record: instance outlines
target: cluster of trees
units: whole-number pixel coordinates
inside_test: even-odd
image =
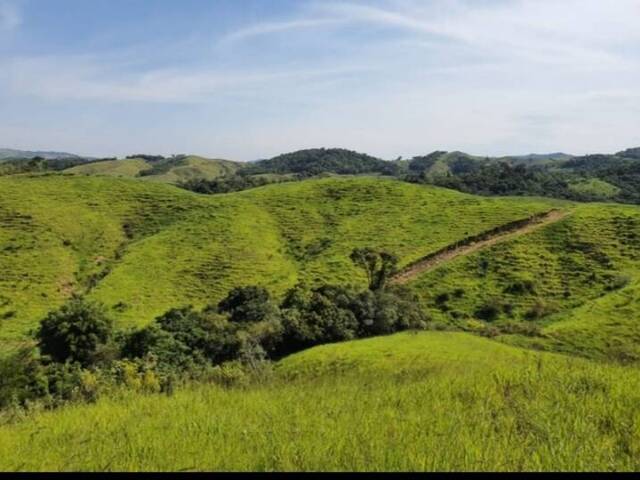
[[[226,381],[231,376],[257,371],[272,360],[318,345],[426,327],[426,320],[418,298],[409,290],[399,286],[388,286],[388,280],[394,271],[397,260],[387,253],[364,249],[352,253],[353,261],[365,269],[370,280],[370,288],[364,291],[353,288],[327,285],[311,288],[300,285],[291,289],[279,303],[261,286],[236,287],[219,303],[200,310],[190,307],[173,309],[156,319],[154,323],[139,330],[117,332],[105,307],[76,296],[59,310],[50,313],[42,322],[36,334],[37,348],[23,350],[8,358],[0,359],[0,408],[13,405],[24,406],[36,401],[51,406],[77,399],[93,399],[104,390],[123,385],[156,392],[172,390],[176,382],[203,378]]]
[[[444,152],[435,152],[429,155],[412,159],[409,163],[406,180],[411,182],[432,184],[469,193],[484,195],[520,195],[543,196],[581,201],[592,201],[611,200],[624,203],[640,203],[640,149],[631,149],[614,155],[591,155],[580,157],[553,159],[546,161],[523,161],[517,158],[509,159],[480,159],[463,154],[448,154]],[[606,182],[614,192],[604,196],[602,192],[571,188],[576,184],[594,179]],[[444,173],[431,170],[437,162],[441,161],[446,156]]]
[[[284,177],[273,178],[262,176],[250,176],[235,174],[210,180],[202,179],[192,179],[182,182],[177,186],[197,193],[206,194],[220,194],[236,192],[264,186],[275,183],[282,183],[292,181],[301,180],[297,177],[283,178]]]
[[[151,164],[151,168],[142,171],[137,175],[140,177],[160,175],[166,174],[173,168],[186,165],[185,161],[187,157],[186,155],[175,155],[169,158],[160,157],[151,157],[147,156],[146,161]],[[149,159],[153,158],[153,160]]]
[[[74,158],[46,159],[42,157],[35,157],[28,159],[8,159],[0,162],[0,175],[11,175],[28,173],[51,172],[61,171],[73,167],[91,162],[81,158]],[[104,161],[110,159],[102,159],[94,161]]]
[[[353,175],[369,173],[376,173],[386,175],[397,175],[401,172],[397,162],[389,162],[367,155],[344,149],[326,149],[309,149],[286,154],[267,160],[258,161],[242,169],[240,173],[245,175],[268,174],[298,174],[304,177],[308,177],[326,173],[346,175]]]

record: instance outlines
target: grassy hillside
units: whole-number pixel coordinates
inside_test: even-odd
[[[277,295],[301,280],[344,283],[365,282],[363,274],[353,267],[347,257],[354,247],[369,246],[387,249],[399,255],[404,265],[460,239],[556,206],[557,202],[537,199],[481,198],[441,189],[372,178],[336,178],[277,185],[229,195],[199,196],[167,185],[113,178],[56,175],[4,177],[0,179],[0,269],[8,273],[0,277],[0,340],[19,341],[47,311],[59,306],[72,292],[90,292],[90,296],[107,304],[122,325],[143,324],[170,308],[191,303],[197,306],[218,302],[232,287],[256,283],[266,285]]]
[[[163,161],[152,162],[141,158],[134,158],[122,160],[113,160],[91,163],[74,167],[64,172],[79,175],[92,175],[139,178],[147,181],[176,184],[180,182],[196,179],[211,180],[223,176],[232,174],[239,168],[240,164],[225,160],[216,160],[195,156],[188,156],[177,160],[167,159]]]
[[[141,159],[126,159],[124,160],[111,160],[91,163],[74,167],[65,171],[67,173],[82,175],[95,175],[121,177],[136,177],[141,172],[151,167],[145,161]]]
[[[95,405],[68,408],[52,413],[42,413],[16,424],[0,427],[0,470],[206,470],[227,471],[312,470],[411,471],[540,470],[638,470],[640,454],[640,375],[637,370],[603,365],[547,354],[534,354],[466,334],[424,333],[408,334],[317,348],[287,359],[277,366],[274,378],[261,384],[225,389],[214,386],[203,386],[178,392],[171,397],[127,393],[120,398],[100,401]]]
[[[589,204],[574,207],[572,214],[564,220],[533,233],[454,261],[422,276],[413,285],[429,305],[432,318],[447,322],[453,322],[468,328],[484,330],[501,326],[512,320],[522,321],[525,325],[542,327],[538,337],[527,339],[506,337],[506,340],[541,348],[552,348],[590,356],[631,360],[640,358],[638,339],[640,335],[640,305],[637,300],[640,264],[640,207]],[[490,325],[477,323],[477,317],[484,317]]]

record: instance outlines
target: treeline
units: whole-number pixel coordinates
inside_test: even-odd
[[[40,157],[35,157],[30,159],[11,159],[0,161],[0,175],[11,175],[28,173],[49,172],[53,172],[62,171],[80,165],[100,161],[112,160],[113,159],[88,160],[80,158],[47,159]]]
[[[291,289],[279,303],[261,286],[236,287],[219,303],[199,310],[192,307],[172,309],[143,329],[116,332],[113,320],[104,306],[76,297],[60,309],[49,314],[41,323],[35,335],[37,345],[0,360],[0,408],[24,409],[36,405],[52,408],[69,401],[92,401],[101,395],[124,387],[149,392],[172,392],[176,385],[191,381],[217,382],[224,385],[244,381],[269,370],[269,362],[313,346],[392,333],[405,330],[426,328],[426,319],[418,298],[410,290],[397,286],[388,287],[388,280],[396,270],[397,260],[393,255],[363,248],[352,253],[352,260],[366,271],[370,281],[369,290],[327,285],[311,288],[300,285]]]
[[[376,173],[384,175],[397,175],[401,172],[398,163],[385,161],[368,155],[344,149],[321,149],[303,150],[278,156],[272,159],[255,162],[241,169],[239,173],[245,175],[274,174],[297,174],[303,177],[310,177],[325,173],[330,173],[342,175],[352,175]]]
[[[220,194],[236,192],[264,186],[271,184],[298,181],[302,179],[300,176],[280,177],[256,176],[248,176],[239,174],[235,174],[209,180],[205,179],[191,179],[178,184],[179,187],[198,193],[205,194]]]
[[[423,157],[417,157],[410,161],[406,180],[415,183],[425,183],[479,195],[511,195],[542,196],[581,201],[600,201],[607,200],[625,203],[640,204],[640,149],[631,149],[614,155],[592,155],[581,157],[574,157],[567,160],[554,160],[541,163],[531,162],[527,163],[516,159],[478,159],[464,154],[454,155],[449,154],[440,170],[435,168],[436,163],[442,162],[446,152],[439,152]],[[606,191],[601,191],[596,188],[575,188],[594,180],[600,181],[610,188]]]

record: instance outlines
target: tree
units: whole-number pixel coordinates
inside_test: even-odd
[[[370,290],[375,291],[384,289],[389,279],[397,272],[398,258],[394,255],[384,251],[380,252],[376,251],[371,248],[362,248],[353,250],[350,257],[353,263],[363,269],[367,276]]]
[[[277,314],[277,308],[271,303],[269,293],[265,288],[256,286],[250,286],[246,287],[237,287],[230,291],[226,298],[221,301],[218,305],[218,309],[219,313],[225,313],[229,314],[231,322],[244,323],[254,323],[264,321]]]
[[[60,310],[49,313],[43,321],[37,333],[38,345],[42,354],[47,355],[53,360],[60,363],[71,362],[77,362],[86,367],[93,363],[96,354],[101,346],[108,342],[113,332],[113,322],[101,305],[87,301],[80,297],[73,297],[70,302],[63,306]]]

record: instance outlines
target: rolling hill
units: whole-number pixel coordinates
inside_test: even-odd
[[[129,158],[121,160],[110,160],[85,164],[68,169],[65,173],[80,175],[107,176],[131,178],[138,178],[148,181],[174,184],[195,179],[211,180],[222,176],[231,175],[241,166],[237,163],[225,160],[216,160],[195,156],[186,156],[173,159],[164,159],[157,162],[142,158]]]
[[[163,184],[105,177],[52,175],[0,177],[0,267],[5,274],[0,280],[0,339],[15,342],[21,340],[46,312],[64,302],[73,292],[86,293],[107,305],[119,319],[121,325],[143,325],[172,307],[189,304],[201,306],[217,302],[234,286],[263,284],[279,295],[298,282],[365,283],[364,275],[350,263],[349,254],[354,247],[374,246],[397,253],[403,266],[458,240],[557,207],[560,202],[539,199],[481,198],[441,189],[372,178],[334,178],[276,185],[228,195],[210,196],[198,195]]]
[[[0,162],[7,159],[31,159],[35,157],[39,157],[48,160],[73,159],[78,159],[87,158],[74,154],[62,152],[42,151],[30,151],[0,148]]]
[[[640,373],[635,369],[605,365],[549,354],[535,354],[467,334],[427,332],[406,334],[315,348],[276,363],[274,375],[253,384],[225,388],[213,385],[194,386],[166,396],[127,392],[97,401],[96,405],[74,406],[51,413],[39,413],[17,423],[0,426],[0,470],[54,471],[435,471],[635,471],[639,470],[640,436],[636,423],[640,415]]]

